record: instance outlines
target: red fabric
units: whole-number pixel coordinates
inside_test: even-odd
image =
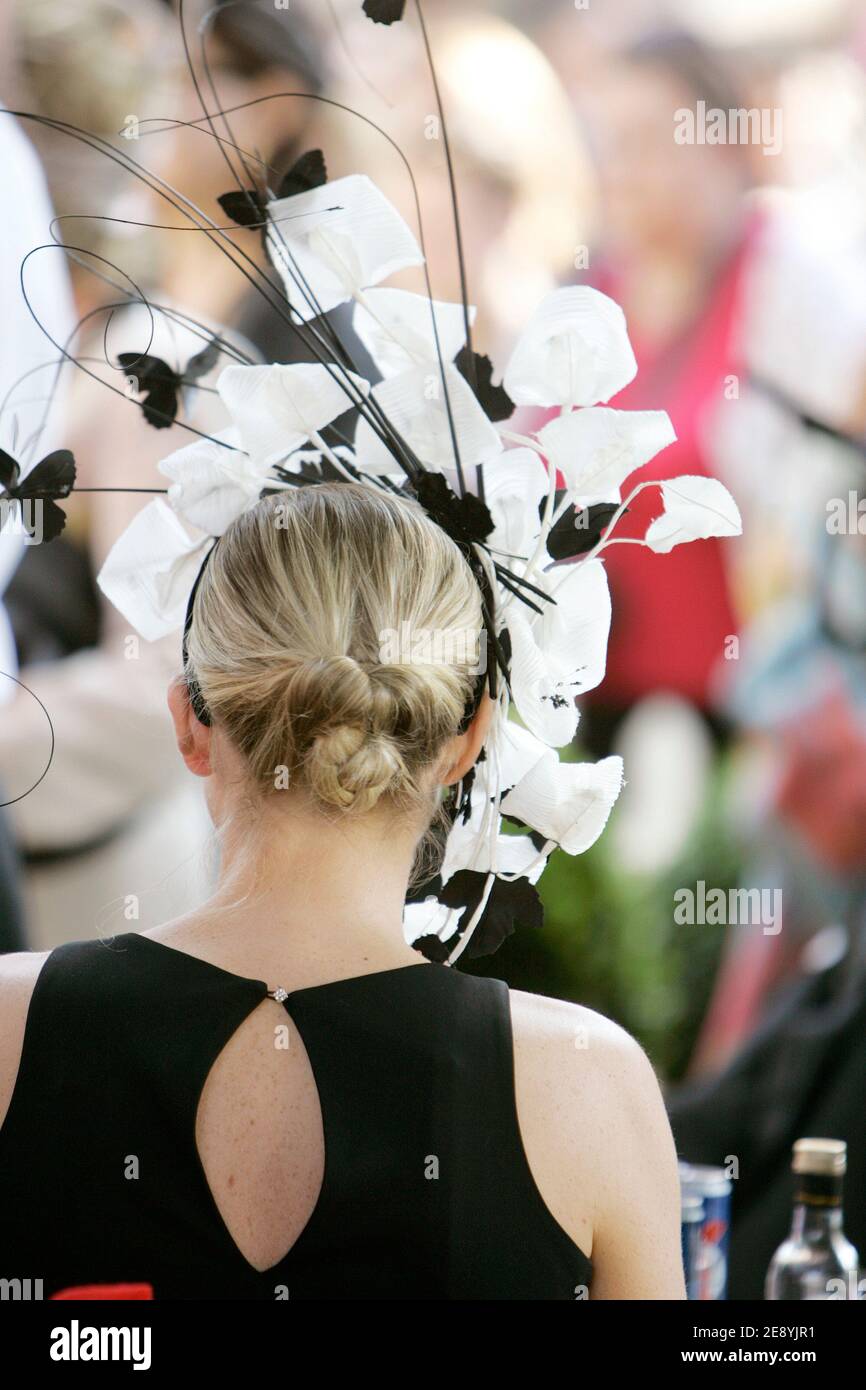
[[[825,697],[807,718],[792,723],[780,732],[784,763],[775,803],[778,814],[804,841],[813,855],[829,870],[837,874],[858,874],[866,868],[866,743],[862,723],[842,688]]]
[[[687,1073],[691,1079],[721,1071],[756,1028],[760,1020],[767,994],[785,971],[786,957],[782,932],[775,935],[758,934],[753,932],[737,935],[729,927],[726,952],[720,965],[713,991]]]
[[[154,1300],[153,1287],[146,1283],[117,1283],[113,1284],[76,1286],[61,1290],[50,1296],[52,1300]]]
[[[605,680],[598,691],[583,698],[625,707],[657,689],[676,692],[704,708],[710,704],[711,673],[723,656],[725,639],[738,631],[726,574],[724,548],[736,542],[711,539],[685,544],[662,556],[638,546],[613,547],[605,554],[613,604],[613,619]],[[756,219],[719,277],[697,323],[685,336],[657,353],[630,335],[638,365],[637,378],[610,402],[613,407],[634,410],[668,410],[678,441],[626,480],[621,490],[623,499],[637,482],[686,475],[712,475],[698,434],[708,409],[724,404],[725,377],[741,373],[737,349],[739,300],[742,274],[760,225]],[[642,538],[650,521],[663,510],[658,489],[647,489],[617,524],[615,535]],[[595,286],[618,300],[615,275],[597,276]],[[531,428],[537,428],[556,413],[552,411],[534,419]]]

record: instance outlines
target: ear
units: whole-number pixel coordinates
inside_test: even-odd
[[[185,679],[181,676],[173,680],[168,689],[168,703],[174,726],[178,749],[189,771],[199,777],[208,777],[213,773],[210,759],[211,729],[198,721],[192,708]]]
[[[468,728],[462,733],[451,739],[443,756],[445,772],[439,779],[442,785],[453,785],[460,781],[475,763],[489,731],[496,704],[486,691]]]

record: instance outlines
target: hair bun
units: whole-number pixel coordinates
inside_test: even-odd
[[[311,790],[322,803],[345,809],[356,807],[361,811],[371,809],[382,796],[402,781],[406,770],[400,753],[388,736],[372,734],[357,726],[341,725],[318,735],[310,746],[305,761],[306,774]]]
[[[403,759],[391,735],[396,706],[389,690],[377,682],[357,660],[348,654],[307,662],[302,678],[307,686],[307,697],[327,711],[325,727],[313,738],[305,758],[306,776],[311,789],[322,803],[342,808],[370,809],[382,795],[400,783],[407,773]]]

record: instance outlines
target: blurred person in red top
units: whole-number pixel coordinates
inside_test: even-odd
[[[737,308],[744,264],[758,227],[745,195],[750,185],[749,152],[740,145],[677,144],[674,113],[702,101],[725,110],[740,105],[712,60],[694,40],[674,32],[645,39],[605,63],[602,74],[589,90],[584,113],[598,170],[604,243],[600,256],[591,251],[586,279],[623,306],[638,365],[637,379],[609,404],[620,409],[667,409],[678,441],[622,485],[623,498],[639,480],[712,473],[704,432],[709,413],[723,400],[727,380],[738,371]],[[647,694],[669,690],[687,699],[712,718],[711,678],[728,638],[739,630],[720,541],[706,540],[659,558],[642,547],[624,546],[611,552],[608,567],[615,617],[611,635],[606,679],[583,724],[591,742],[603,751],[622,713]],[[641,493],[617,528],[617,536],[641,536],[660,507],[655,489]]]

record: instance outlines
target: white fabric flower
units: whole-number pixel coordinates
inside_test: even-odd
[[[558,289],[545,297],[517,343],[504,376],[504,387],[515,404],[542,406],[587,406],[607,401],[634,378],[638,367],[627,334],[624,313],[612,299],[591,287],[579,286]]]
[[[246,450],[256,464],[266,467],[282,461],[354,403],[341,384],[339,370],[329,372],[323,364],[300,363],[227,367],[217,382],[219,393],[231,415]],[[368,391],[370,383],[350,372],[351,379],[362,394]]]
[[[562,571],[556,571],[555,603],[545,603],[542,615],[535,615],[517,600],[507,608],[506,622],[511,641],[511,685],[516,709],[527,728],[545,743],[554,747],[566,746],[574,736],[579,718],[574,698],[596,687],[604,677],[611,613],[611,605],[605,569],[600,559],[576,564],[566,578],[559,580]],[[554,592],[550,579],[541,575],[538,586]]]
[[[527,729],[512,719],[501,720],[495,736],[495,749],[492,754],[479,768],[489,762],[498,768],[498,784],[501,788],[510,789],[522,780],[537,763],[551,754],[551,748]]]
[[[461,304],[434,301],[433,306],[426,296],[388,287],[368,290],[354,308],[353,329],[384,377],[397,375],[425,363],[438,364],[437,346],[433,328],[434,313],[439,350],[444,361],[450,364],[466,342],[464,311]],[[475,319],[475,307],[469,306],[470,327]]]
[[[454,450],[440,367],[430,364],[387,379],[373,387],[371,395],[379,404],[398,433],[427,468],[437,470],[454,467]],[[502,441],[465,380],[454,367],[445,368],[448,398],[462,463],[469,468],[502,452]],[[357,465],[361,471],[376,474],[394,474],[396,458],[364,417],[359,422],[355,442]]]
[[[675,440],[676,436],[668,414],[662,411],[637,412],[621,411],[605,407],[593,407],[562,414],[544,426],[537,435],[550,464],[560,470],[573,497],[584,506],[597,502],[620,501],[620,488],[625,479]]]
[[[530,883],[535,883],[543,872],[545,860],[528,835],[510,834],[497,834],[494,840],[488,833],[479,833],[479,825],[471,817],[465,826],[459,818],[448,836],[440,874],[443,885],[457,872],[468,870],[483,873],[493,872],[526,876]]]
[[[494,556],[512,569],[511,557],[530,558],[541,531],[541,516],[539,508],[549,491],[549,476],[539,456],[531,449],[522,447],[507,450],[484,463],[484,497],[494,522],[494,529],[486,542]],[[523,566],[513,565],[515,572],[520,573]]]
[[[355,467],[355,455],[352,447],[344,444],[336,444],[328,450],[327,455],[318,447],[307,447],[296,450],[281,462],[280,468],[290,473],[300,473],[305,469],[313,469],[320,473],[328,456],[332,455],[341,462],[353,468]],[[268,485],[276,488],[293,486],[274,478]]]
[[[525,776],[536,761],[551,751],[525,729],[497,714],[485,744],[486,757],[475,765],[469,798],[470,812],[468,819],[458,816],[449,834],[440,872],[443,884],[454,874],[462,870],[524,875],[534,884],[544,869],[544,859],[528,836],[501,833],[501,818],[495,803],[501,788],[511,786]]]
[[[97,577],[97,582],[102,592],[146,640],[153,641],[182,628],[190,593],[207,551],[213,543],[211,536],[191,539],[174,512],[161,497],[142,509],[113,545]]]
[[[266,205],[271,222],[266,235],[268,249],[283,281],[290,304],[305,321],[326,312],[401,269],[423,264],[423,257],[414,235],[395,208],[366,176],[352,175]],[[292,261],[307,284],[313,297],[313,304],[292,276]]]
[[[645,536],[645,544],[656,553],[667,553],[676,545],[698,539],[716,536],[733,536],[742,534],[742,522],[736,502],[722,483],[715,479],[697,475],[686,475],[660,483],[665,511],[650,524]]]
[[[221,535],[236,518],[256,503],[267,480],[267,471],[254,464],[240,446],[240,438],[237,430],[229,429],[214,436],[220,443],[207,439],[197,439],[163,459],[158,465],[160,472],[172,480],[168,493],[168,501],[175,511],[198,529],[214,536]]]
[[[601,835],[623,784],[623,765],[621,757],[612,756],[595,763],[562,763],[552,749],[536,762],[514,788],[503,797],[501,807],[504,814],[516,817],[572,855],[585,852]]]

